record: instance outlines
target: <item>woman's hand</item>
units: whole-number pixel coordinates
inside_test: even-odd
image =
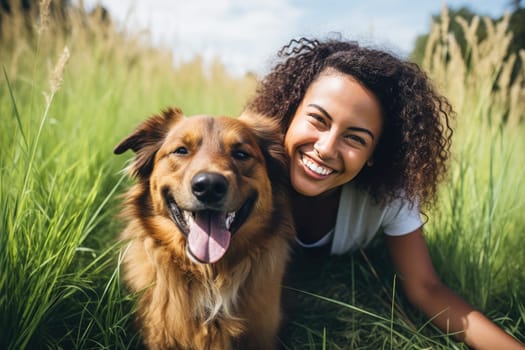
[[[466,343],[476,349],[525,349],[523,345],[509,335],[461,298],[454,293],[441,282],[434,269],[421,228],[402,236],[386,236],[389,252],[400,281],[410,302],[419,308],[444,332],[448,334],[454,334],[455,338]]]

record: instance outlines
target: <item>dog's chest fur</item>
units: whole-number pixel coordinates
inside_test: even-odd
[[[207,348],[206,343],[216,344],[224,341],[224,349],[231,348],[230,339],[238,338],[243,332],[247,321],[243,315],[239,313],[239,306],[246,302],[248,296],[256,293],[252,278],[258,274],[257,269],[271,269],[271,264],[266,264],[258,259],[255,264],[253,259],[244,259],[233,266],[226,260],[213,265],[197,265],[188,259],[175,258],[168,250],[159,245],[150,237],[146,236],[141,239],[132,241],[130,249],[143,251],[140,260],[135,253],[133,262],[127,261],[128,269],[130,264],[144,267],[148,266],[150,281],[144,280],[144,284],[136,289],[145,291],[141,299],[143,314],[139,316],[150,320],[149,313],[162,314],[160,318],[156,318],[163,328],[169,327],[165,333],[156,338],[155,334],[144,334],[156,346],[163,343],[176,344],[182,348],[193,348],[198,342],[202,342],[202,348]],[[181,334],[186,334],[188,338],[179,338]],[[147,329],[158,329],[154,324]],[[184,328],[185,332],[178,331],[179,327]],[[227,270],[227,274],[220,271]],[[175,334],[180,335],[175,339]],[[135,271],[132,267],[129,271]],[[192,332],[187,331],[193,328]]]

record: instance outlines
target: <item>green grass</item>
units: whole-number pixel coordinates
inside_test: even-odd
[[[39,37],[17,33],[17,41],[5,35],[0,42],[0,244],[0,347],[4,349],[44,348],[119,349],[136,348],[140,342],[139,334],[133,329],[133,298],[119,282],[119,248],[114,241],[122,227],[116,216],[120,208],[120,196],[130,182],[121,172],[131,155],[116,157],[111,150],[138,122],[170,105],[181,106],[186,113],[238,114],[254,86],[251,78],[233,79],[218,64],[206,71],[198,60],[174,69],[166,51],[149,47],[146,39],[103,28],[94,18],[82,27],[73,17],[73,31],[63,36],[52,26]],[[525,232],[524,205],[524,123],[511,128],[499,123],[488,123],[484,112],[473,112],[467,124],[459,122],[451,178],[444,186],[437,206],[429,213],[428,238],[435,265],[444,281],[517,338],[525,341],[525,276],[521,270],[525,263],[522,237]],[[321,261],[296,252],[285,292],[287,321],[281,336],[283,347],[289,349],[460,349],[465,347],[439,331],[421,314],[410,306],[397,288],[395,276],[388,262],[383,241],[379,240],[362,252]],[[54,93],[48,79],[66,45],[71,55],[64,69],[62,86]]]

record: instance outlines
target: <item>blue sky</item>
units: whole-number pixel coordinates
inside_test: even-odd
[[[133,30],[148,29],[154,43],[170,48],[179,62],[190,59],[198,53],[206,62],[218,57],[233,74],[249,71],[260,73],[267,69],[269,60],[280,47],[292,38],[303,36],[325,37],[332,32],[340,33],[345,37],[367,44],[386,48],[402,55],[409,53],[417,36],[428,32],[431,24],[431,16],[440,12],[444,2],[439,0],[300,0],[83,0],[88,9],[101,2],[110,12],[115,20]],[[448,6],[455,8],[467,6],[475,12],[493,17],[499,17],[509,10],[509,0],[447,0]]]

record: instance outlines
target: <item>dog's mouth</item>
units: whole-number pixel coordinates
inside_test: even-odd
[[[227,212],[211,209],[205,209],[194,211],[184,210],[178,206],[171,193],[165,192],[165,199],[171,218],[182,232],[187,238],[187,253],[193,258],[202,263],[212,263],[216,262],[223,257],[229,247],[232,236],[244,223],[252,212],[257,196],[256,192],[250,196],[246,202],[236,211]]]

